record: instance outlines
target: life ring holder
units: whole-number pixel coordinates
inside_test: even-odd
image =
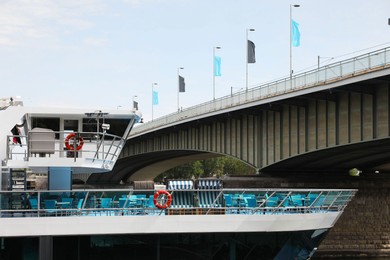
[[[71,150],[71,151],[75,150],[75,146],[70,144],[70,139],[74,138],[76,142],[77,141],[78,141],[78,145],[77,143],[76,150],[78,151],[82,149],[84,142],[83,138],[81,136],[77,136],[77,138],[75,133],[71,133],[66,137],[65,141],[65,145],[67,149],[67,150]]]
[[[172,201],[172,196],[168,191],[164,190],[159,190],[154,194],[153,201],[155,206],[160,209],[165,209],[169,207],[171,205]],[[161,195],[165,195],[167,198],[165,203],[164,204],[160,204],[158,201],[158,199]]]

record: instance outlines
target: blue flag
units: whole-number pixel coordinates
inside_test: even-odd
[[[214,76],[221,76],[221,57],[217,56],[215,56],[214,59]]]
[[[152,97],[153,101],[153,105],[158,105],[158,92],[157,91],[153,91],[153,99]]]
[[[296,47],[300,46],[300,38],[299,25],[296,21],[292,20],[291,28],[292,30],[292,43],[291,41],[292,46]]]

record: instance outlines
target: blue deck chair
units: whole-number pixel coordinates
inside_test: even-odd
[[[274,207],[278,206],[278,204],[279,198],[277,197],[269,197],[266,202],[266,207]]]
[[[82,215],[80,214],[84,213],[82,212],[83,208],[83,205],[84,199],[79,199],[77,204],[77,208],[78,214]]]
[[[226,207],[233,207],[233,203],[231,194],[224,194],[225,204]]]
[[[255,198],[246,198],[247,207],[254,208],[252,207],[257,207],[257,203]]]
[[[31,197],[29,199],[31,209],[38,209],[38,199],[34,197],[35,198]]]
[[[148,200],[148,204],[147,207],[150,208],[155,208],[154,199],[154,195],[150,195]]]
[[[233,204],[233,195],[231,194],[224,194],[225,206],[226,208],[227,206],[226,213],[231,214],[237,214],[238,212],[237,208],[231,209],[228,208],[238,207]]]
[[[46,213],[50,215],[54,215],[55,214],[56,216],[57,212],[56,205],[57,201],[55,200],[44,200],[44,208]]]
[[[114,212],[112,212],[109,210],[108,209],[112,208],[112,198],[100,198],[100,206],[101,210],[99,211],[100,215],[112,215],[110,214]]]
[[[101,198],[100,201],[100,207],[103,208],[111,208],[112,198]]]
[[[298,195],[300,194],[296,195],[292,195],[290,196],[293,207],[294,206],[300,207],[303,206],[303,201],[304,201],[302,197],[302,195]]]
[[[246,209],[240,211],[243,213],[248,214],[252,214],[254,213],[253,208],[258,207],[257,202],[255,198],[247,197],[249,198],[245,198],[245,201]]]
[[[81,209],[82,208],[84,199],[79,199],[77,206],[77,209]]]
[[[126,197],[123,197],[119,198],[119,200],[118,207],[121,208],[126,208],[129,202]],[[127,200],[127,204],[126,202]]]

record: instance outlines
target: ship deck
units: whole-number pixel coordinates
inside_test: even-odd
[[[233,232],[274,232],[323,229],[331,228],[355,194],[356,190],[349,189],[329,190],[301,189],[208,189],[172,190],[168,191],[171,200],[162,192],[158,197],[154,190],[113,189],[95,190],[28,191],[0,191],[1,206],[0,213],[1,237],[27,236],[68,235],[135,234]],[[156,204],[162,207],[157,209]]]

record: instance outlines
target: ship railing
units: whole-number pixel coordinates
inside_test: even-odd
[[[0,191],[0,217],[45,217],[72,216],[76,217],[89,216],[118,216],[147,215],[153,216],[174,215],[244,215],[305,214],[335,212],[342,212],[355,195],[357,190],[349,189],[251,189],[191,190],[176,190],[171,193],[173,203],[165,209],[160,209],[156,207],[153,200],[154,196],[154,190],[113,189],[95,190],[19,191]],[[163,205],[167,202],[166,198],[160,198],[159,204]],[[187,196],[187,200],[182,200],[183,195]],[[181,205],[174,202],[182,201]]]
[[[36,130],[31,132],[27,135],[7,135],[7,140],[9,140],[7,147],[7,160],[13,160],[28,161],[32,158],[49,158],[53,159],[58,158],[69,158],[75,161],[82,159],[87,159],[93,162],[97,161],[102,162],[111,162],[116,161],[123,147],[126,140],[123,137],[111,134],[98,132],[80,132],[58,131]],[[74,138],[66,139],[70,135],[74,135]]]

